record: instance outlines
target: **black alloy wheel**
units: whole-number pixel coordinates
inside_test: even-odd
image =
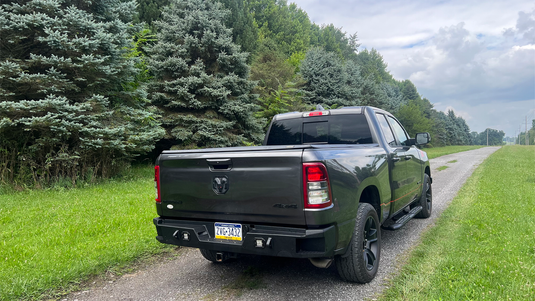
[[[365,225],[365,229],[363,235],[363,251],[364,261],[366,265],[366,269],[369,271],[372,271],[377,263],[378,241],[378,226],[376,222],[372,216],[368,216]]]
[[[357,211],[354,232],[345,254],[337,256],[335,261],[339,275],[344,280],[349,282],[366,283],[372,281],[377,273],[380,261],[381,243],[381,235],[379,219],[376,211],[374,207],[367,203],[360,203]]]
[[[412,207],[417,205],[422,206],[422,210],[416,215],[416,217],[421,218],[428,218],[431,216],[432,210],[432,187],[430,178],[428,174],[424,174],[424,189],[421,196],[420,201],[410,206]]]

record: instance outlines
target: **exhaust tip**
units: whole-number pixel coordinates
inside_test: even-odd
[[[310,262],[315,266],[319,268],[329,268],[334,260],[333,258],[309,258]]]

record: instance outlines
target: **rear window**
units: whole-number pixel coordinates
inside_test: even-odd
[[[369,144],[373,143],[370,130],[365,115],[328,115],[330,116],[300,118],[274,121],[270,130],[266,145],[287,145],[324,143],[331,144]]]

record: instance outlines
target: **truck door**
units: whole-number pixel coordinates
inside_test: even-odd
[[[407,152],[407,148],[405,148],[395,134],[394,129],[388,121],[386,115],[378,113],[376,115],[388,144],[390,148],[389,156],[390,166],[390,179],[392,195],[391,206],[392,210],[391,213],[397,212],[406,206],[410,201],[410,187],[407,183],[408,161],[405,157],[409,155]]]
[[[397,204],[394,206],[396,211],[402,209],[416,198],[420,191],[421,178],[422,172],[418,150],[413,146],[408,146],[409,138],[406,132],[398,121],[390,116],[386,116],[392,129],[397,142],[396,148],[396,152],[399,159],[398,163],[403,162],[402,164],[404,169],[403,174],[398,180],[403,186],[403,198],[396,202]]]

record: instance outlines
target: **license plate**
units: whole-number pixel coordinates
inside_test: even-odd
[[[218,239],[242,241],[242,224],[222,223],[218,222],[214,224],[215,230],[215,238]]]

